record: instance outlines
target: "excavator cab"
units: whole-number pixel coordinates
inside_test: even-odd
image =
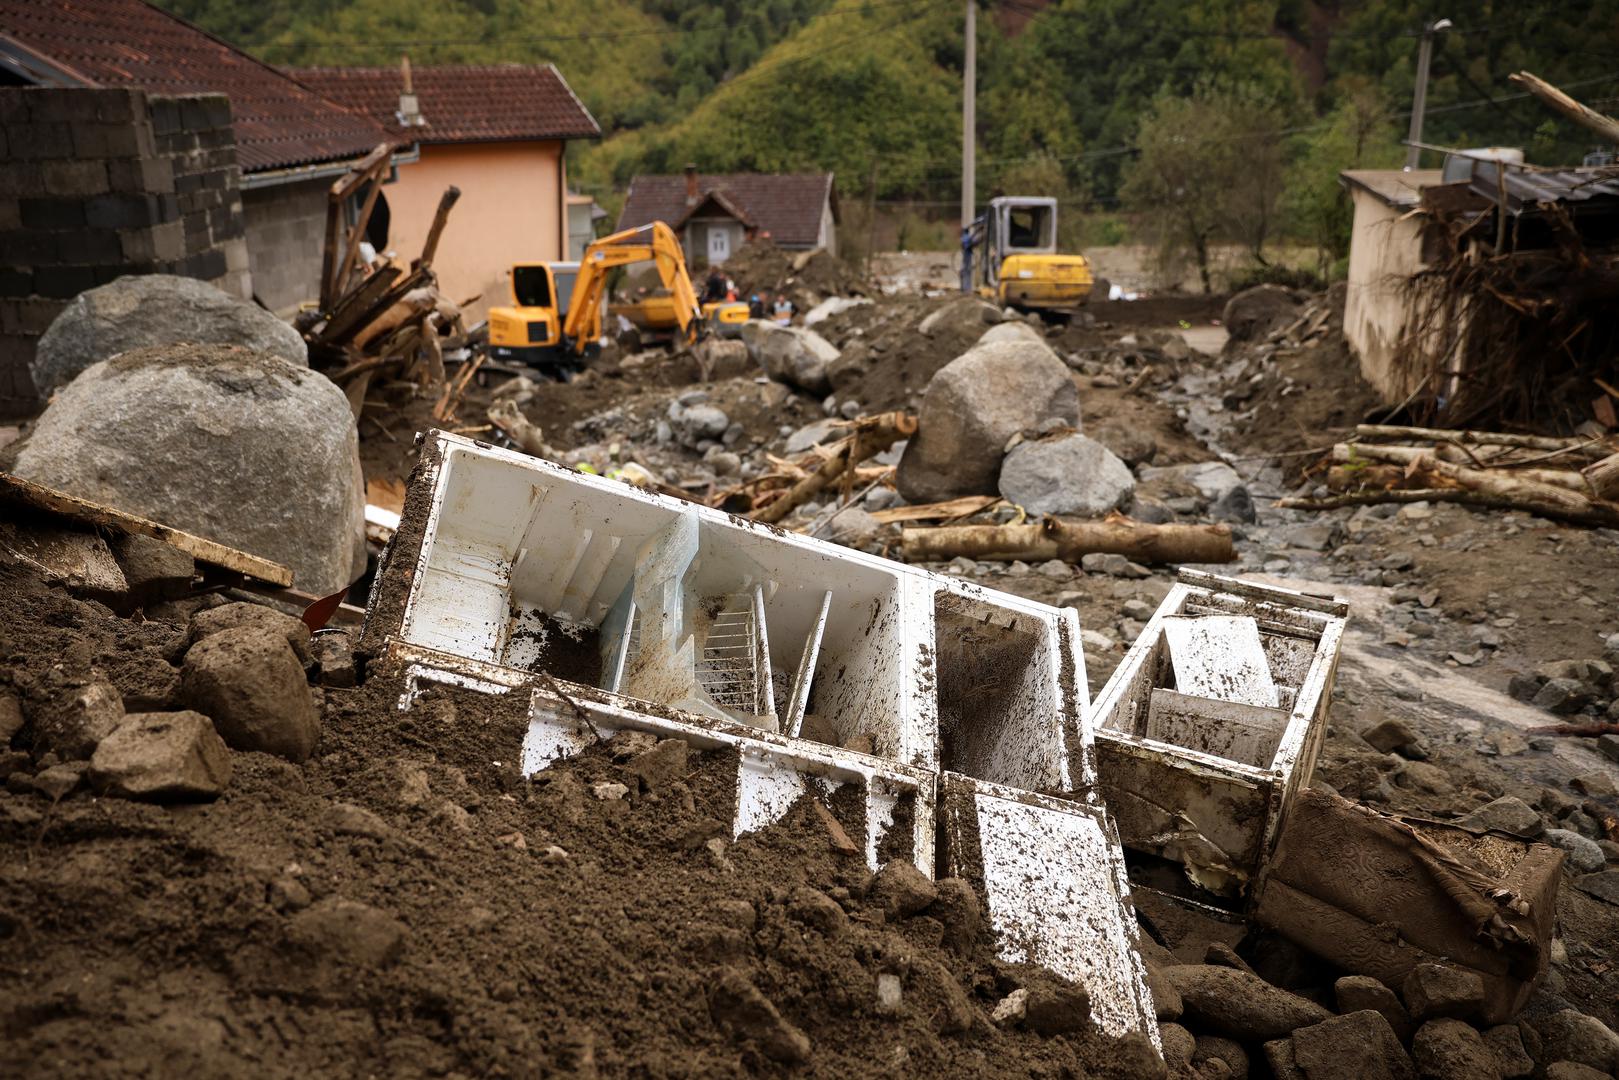
[[[1059,318],[1087,301],[1094,280],[1087,260],[1082,255],[1057,252],[1057,199],[1048,197],[1008,196],[992,199],[983,214],[963,230],[962,289],[1000,304]]]
[[[563,344],[563,327],[580,266],[577,262],[517,264],[509,271],[512,306],[492,308],[488,313],[490,357],[498,361],[523,364],[547,373],[560,373],[569,366],[570,357]]]

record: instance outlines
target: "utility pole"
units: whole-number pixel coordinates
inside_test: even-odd
[[[1407,141],[1408,147],[1405,171],[1411,171],[1417,168],[1420,160],[1423,124],[1433,42],[1437,33],[1450,29],[1452,24],[1449,18],[1434,21],[1425,26],[1420,41],[1412,111]]]
[[[965,53],[963,99],[961,226],[965,230],[975,217],[975,149],[976,135],[975,112],[976,70],[976,0],[967,0],[965,18]]]

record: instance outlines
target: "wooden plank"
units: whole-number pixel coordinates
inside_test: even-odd
[[[280,587],[291,586],[293,573],[285,566],[150,520],[109,507],[5,473],[0,473],[0,499],[29,506],[89,524],[108,527],[123,533],[144,535],[169,544],[186,552],[199,561],[224,568]]]
[[[427,284],[431,277],[431,272],[418,270],[407,275],[352,319],[352,323],[339,334],[323,333],[317,340],[324,345],[342,345],[362,331],[401,300],[408,293]]]
[[[390,265],[381,268],[358,287],[339,300],[324,326],[316,336],[316,340],[324,343],[338,338],[354,330],[364,315],[381,296],[392,288],[402,272],[398,267]]]
[[[888,524],[918,521],[932,521],[949,520],[970,515],[987,509],[1001,501],[1000,496],[986,495],[972,495],[937,503],[895,507],[873,512],[872,517],[883,524]]]

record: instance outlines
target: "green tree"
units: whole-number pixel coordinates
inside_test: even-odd
[[[1252,88],[1234,91],[1204,85],[1189,95],[1160,94],[1144,117],[1136,142],[1138,155],[1125,169],[1121,196],[1126,207],[1137,215],[1166,263],[1181,255],[1192,258],[1205,292],[1212,292],[1211,247],[1220,240],[1240,239],[1262,261],[1264,243],[1270,231],[1279,192],[1281,133],[1275,125],[1279,114]]]
[[[1368,80],[1349,85],[1336,107],[1324,122],[1299,137],[1298,155],[1289,169],[1284,211],[1299,236],[1316,246],[1322,274],[1348,255],[1353,212],[1349,197],[1338,177],[1345,169],[1398,167],[1404,153],[1395,136],[1397,122],[1388,107],[1383,91]]]

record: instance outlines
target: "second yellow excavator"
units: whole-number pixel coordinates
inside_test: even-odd
[[[514,265],[511,272],[513,305],[489,310],[489,351],[492,359],[526,364],[548,374],[565,375],[602,338],[603,301],[608,275],[612,268],[652,261],[666,296],[658,298],[661,318],[670,323],[670,336],[678,346],[694,343],[704,328],[704,309],[698,302],[678,238],[667,224],[659,221],[608,236],[589,244],[578,263],[543,263]]]

